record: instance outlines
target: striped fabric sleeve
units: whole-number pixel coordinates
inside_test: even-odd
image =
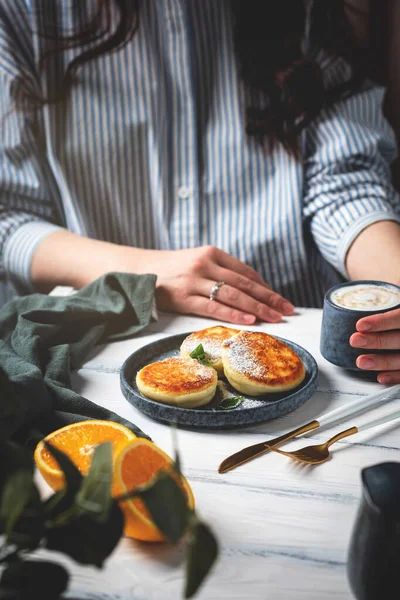
[[[3,255],[3,268],[13,282],[16,288],[24,293],[35,291],[31,281],[31,265],[33,256],[36,249],[40,242],[48,236],[61,228],[56,225],[39,220],[32,220],[32,215],[21,213],[8,213],[2,224],[6,224],[10,227],[14,226],[14,230],[7,238],[4,244]]]
[[[323,113],[315,123],[311,125],[306,135],[305,168],[305,193],[304,216],[316,244],[322,254],[344,277],[348,278],[345,263],[347,252],[354,240],[364,228],[378,221],[389,220],[400,222],[400,199],[391,184],[390,165],[396,154],[396,147],[394,135],[383,116],[382,107],[384,91],[378,87],[371,87],[343,101]]]
[[[38,145],[33,131],[34,115],[17,110],[14,102],[15,88],[19,81],[23,81],[25,86],[32,89],[35,84],[35,72],[30,60],[32,53],[27,36],[18,36],[14,35],[8,20],[4,19],[0,7],[0,192],[0,272],[15,284],[22,291],[30,291],[32,287],[30,281],[30,263],[35,249],[40,241],[56,229],[57,211],[49,187],[49,169],[45,155]],[[22,27],[23,13],[16,15],[15,23]]]

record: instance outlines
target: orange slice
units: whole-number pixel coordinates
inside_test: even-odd
[[[115,467],[115,484],[120,494],[125,493],[135,487],[149,483],[160,470],[171,470],[171,473],[175,473],[172,469],[173,461],[169,456],[153,443],[143,438],[137,438],[126,446],[117,457]],[[153,522],[142,500],[137,498],[121,501],[120,505],[125,517],[125,535],[139,540],[150,541],[164,541],[165,538]],[[189,508],[194,509],[194,497],[191,489],[186,479],[182,475],[178,480],[186,497]]]
[[[44,445],[44,440],[48,441],[61,450],[73,461],[82,474],[86,474],[89,469],[93,452],[96,445],[108,441],[112,442],[114,460],[124,446],[137,437],[126,427],[115,422],[98,420],[87,420],[81,422],[68,425],[53,432],[46,436],[37,446],[34,453],[34,458],[38,469],[44,479],[54,491],[60,489],[65,485],[64,476],[56,461]]]

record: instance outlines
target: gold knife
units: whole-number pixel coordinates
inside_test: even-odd
[[[273,447],[277,446],[282,443],[295,437],[318,428],[320,424],[318,420],[313,420],[308,423],[274,439],[252,445],[245,448],[235,453],[223,460],[218,469],[218,473],[224,473],[250,460],[267,452]]]

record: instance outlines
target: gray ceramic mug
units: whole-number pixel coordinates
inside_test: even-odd
[[[393,284],[372,280],[361,280],[340,284],[332,288],[326,293],[324,301],[320,343],[320,350],[323,357],[330,362],[336,365],[350,370],[363,371],[356,366],[356,359],[361,354],[376,353],[387,353],[391,351],[370,350],[362,348],[354,348],[350,346],[349,339],[356,330],[356,324],[359,319],[370,315],[377,314],[400,308],[400,287]],[[388,295],[392,297],[394,304],[380,308],[369,308],[367,301],[362,309],[357,308],[357,302],[354,302],[351,308],[337,303],[339,296],[350,296],[349,292],[363,289],[364,285],[364,289],[378,287],[388,291]],[[332,298],[337,298],[334,302]]]

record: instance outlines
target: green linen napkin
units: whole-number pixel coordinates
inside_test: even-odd
[[[34,294],[10,301],[0,312],[0,440],[15,438],[24,442],[32,428],[46,434],[64,425],[90,418],[112,420],[126,425],[137,435],[148,437],[139,428],[112,412],[82,397],[71,389],[70,372],[81,365],[90,350],[98,343],[130,337],[150,324],[156,276],[119,273],[109,273],[71,296],[61,297]]]

